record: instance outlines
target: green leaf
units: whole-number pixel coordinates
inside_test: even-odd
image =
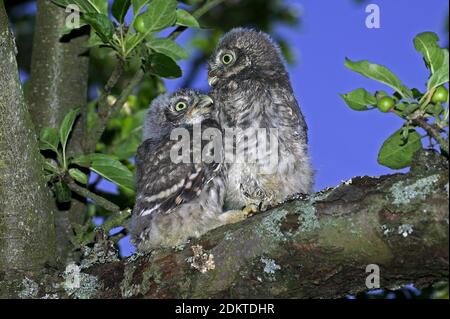
[[[417,51],[421,53],[423,56],[427,66],[430,70],[432,74],[436,72],[442,65],[444,61],[444,55],[441,49],[438,44],[439,38],[435,33],[431,32],[424,32],[417,35],[414,39],[414,45]]]
[[[149,58],[149,60],[146,66],[149,72],[158,76],[171,79],[172,78],[177,78],[182,76],[182,70],[172,58],[163,54],[157,53],[153,53]]]
[[[423,148],[420,134],[414,130],[410,130],[406,141],[404,140],[403,135],[404,134],[401,128],[388,138],[383,144],[379,152],[378,157],[378,163],[392,169],[399,169],[407,167],[411,165],[412,163],[414,153]]]
[[[72,169],[69,169],[69,173],[72,178],[78,182],[84,185],[86,185],[88,182],[88,176],[84,173],[78,169],[74,168],[70,168]]]
[[[143,39],[140,34],[133,33],[129,33],[131,34],[128,34],[125,40],[125,44],[126,50],[131,52],[132,48],[136,48],[136,47]]]
[[[397,91],[405,98],[412,98],[412,94],[410,90],[405,86],[401,82],[398,77],[385,67],[377,64],[373,64],[365,60],[356,62],[354,62],[346,58],[345,65],[350,69],[364,76],[380,82],[385,84],[391,87]]]
[[[44,169],[49,172],[53,173],[58,174],[59,172],[57,165],[56,165],[54,160],[50,159],[44,159]]]
[[[90,169],[103,177],[116,184],[129,190],[134,191],[134,178],[132,172],[124,165],[120,161],[110,158],[104,158],[102,159],[96,159],[92,161]]]
[[[112,13],[119,23],[123,23],[125,17],[128,11],[131,4],[131,0],[114,0],[114,2],[112,6]]]
[[[86,42],[84,42],[83,46],[87,48],[89,48],[99,46],[104,44],[104,42],[97,34],[94,30],[91,30],[90,35],[90,36]]]
[[[51,150],[57,153],[58,152],[59,138],[57,129],[50,127],[46,127],[42,129],[39,139],[39,148],[42,150]]]
[[[106,15],[99,13],[85,13],[82,17],[83,21],[90,25],[94,29],[96,33],[101,39],[105,43],[109,43],[112,39],[114,32],[114,26],[113,24]]]
[[[377,103],[377,99],[367,91],[363,88],[359,88],[347,94],[343,94],[339,95],[344,99],[348,106],[354,110],[361,111],[369,110],[370,109],[366,106],[369,105],[376,105]]]
[[[70,189],[66,183],[62,181],[59,181],[54,184],[54,189],[55,195],[57,202],[62,203],[66,203],[71,201],[72,194]]]
[[[142,9],[150,0],[131,0],[133,9],[133,12],[135,16],[139,13]]]
[[[93,154],[81,155],[80,155],[76,157],[71,160],[71,164],[74,164],[83,167],[89,168],[94,160],[98,160],[99,161],[104,160],[106,161],[111,160],[115,160],[119,159],[115,156],[107,154],[99,153],[91,153]]]
[[[103,14],[108,15],[108,0],[87,0],[87,2],[90,2],[91,7],[94,7],[96,12],[103,13]]]
[[[177,17],[176,20],[176,24],[179,25],[183,26],[196,28],[200,28],[200,26],[198,22],[195,17],[185,10],[182,9],[178,9],[176,12]]]
[[[442,103],[431,104],[430,102],[426,108],[426,113],[430,114],[434,116],[438,116],[444,112],[444,107],[443,109]]]
[[[168,56],[174,60],[187,59],[188,55],[186,51],[180,46],[175,42],[169,39],[152,39],[148,44],[149,47],[153,50],[157,52]]]
[[[151,32],[159,31],[174,24],[176,21],[177,15],[176,17],[177,0],[152,0],[145,12],[141,14],[147,34]]]
[[[79,8],[80,12],[87,13],[102,13],[107,14],[108,10],[108,0],[52,0],[54,3],[65,8],[69,5],[75,5]]]
[[[69,135],[72,129],[72,127],[79,113],[80,109],[76,108],[77,109],[72,109],[65,117],[62,122],[59,131],[59,136],[62,147],[65,149]]]
[[[443,53],[443,62],[439,69],[436,70],[431,76],[428,82],[427,86],[429,90],[430,90],[439,86],[445,83],[449,82],[449,53],[447,49],[440,49]]]
[[[420,108],[420,105],[416,103],[413,103],[409,104],[404,108],[402,112],[404,116],[407,116],[413,113]]]

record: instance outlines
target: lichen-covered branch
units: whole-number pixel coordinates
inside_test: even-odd
[[[358,177],[308,197],[299,196],[271,210],[254,216],[243,222],[219,228],[210,232],[201,238],[172,249],[155,251],[147,256],[133,256],[126,260],[111,258],[105,261],[105,256],[111,252],[104,243],[95,244],[99,251],[89,258],[90,266],[85,268],[81,264],[81,286],[74,290],[52,290],[55,284],[39,285],[50,289],[42,289],[33,296],[38,298],[50,294],[62,297],[98,298],[336,298],[366,290],[366,267],[371,263],[379,266],[381,288],[394,289],[411,282],[420,288],[448,278],[449,230],[449,189],[448,162],[435,153],[425,152],[416,161],[411,173],[390,175],[379,177]]]
[[[423,129],[427,132],[429,136],[433,137],[438,143],[440,148],[444,151],[444,153],[448,155],[449,153],[449,141],[443,137],[441,133],[442,133],[440,128],[429,123],[427,121],[425,118],[420,117],[413,120],[413,123],[417,125]]]
[[[32,121],[26,106],[20,82],[16,59],[16,48],[13,34],[8,26],[8,20],[4,7],[3,0],[0,0],[0,68],[1,72],[0,81],[0,278],[8,278],[11,271],[34,271],[53,261],[55,251],[54,212],[53,201],[49,190],[46,186],[35,133]],[[7,288],[1,286],[0,291]]]

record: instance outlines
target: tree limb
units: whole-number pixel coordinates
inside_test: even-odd
[[[16,48],[13,35],[8,25],[8,19],[4,7],[3,0],[0,0],[0,69],[2,74],[0,78],[0,277],[6,276],[11,270],[35,270],[54,260],[55,251],[54,202],[44,180],[42,163],[32,121],[25,102],[20,82],[16,58]]]
[[[409,283],[422,287],[441,280],[448,280],[449,229],[448,224],[448,168],[433,171],[428,167],[428,171],[383,176],[379,178],[359,177],[306,199],[295,199],[275,209],[253,217],[242,223],[219,228],[186,245],[182,251],[156,251],[152,254],[126,263],[120,262],[94,267],[85,271],[96,277],[100,284],[95,298],[121,298],[125,297],[156,298],[336,298],[366,290],[366,265],[375,264],[380,268],[381,288],[394,289]],[[212,254],[215,268],[203,273],[191,267],[200,265],[186,261],[193,257],[193,245],[201,245],[206,254]]]
[[[36,23],[33,42],[31,69],[26,98],[36,130],[38,136],[43,127],[59,127],[66,114],[71,110],[77,107],[83,106],[87,103],[89,56],[83,45],[88,36],[81,29],[62,38],[61,31],[65,23],[67,14],[64,9],[47,0],[37,0]],[[58,258],[63,265],[67,259],[78,259],[72,255],[73,247],[70,242],[70,237],[73,233],[73,225],[80,225],[84,223],[86,208],[82,198],[73,198],[69,207],[61,207],[56,215],[57,235],[57,244]],[[73,127],[67,150],[69,156],[74,156],[84,153],[86,137],[87,118],[86,108],[82,107],[80,116]]]
[[[368,290],[366,286],[366,268],[370,263],[379,266],[381,288],[392,289],[411,283],[420,288],[442,280],[448,280],[449,228],[448,161],[435,160],[442,157],[433,152],[424,152],[422,158],[427,161],[416,160],[411,173],[381,176],[377,178],[367,177],[358,177],[308,197],[299,196],[271,210],[254,216],[243,222],[218,228],[197,239],[173,249],[157,250],[146,256],[133,256],[124,261],[112,257],[108,262],[101,258],[90,267],[82,269],[81,286],[73,291],[55,290],[55,282],[61,282],[61,275],[55,274],[52,281],[37,282],[42,289],[34,296],[38,298],[50,293],[62,298],[70,297],[85,298],[335,298]],[[102,258],[106,254],[98,251],[94,257]],[[95,247],[108,247],[103,242]],[[194,256],[193,251],[205,253]]]
[[[437,141],[441,149],[447,154],[449,154],[449,141],[442,136],[439,128],[429,124],[425,118],[420,117],[418,118],[413,119],[413,123],[418,126],[425,130],[427,133]]]

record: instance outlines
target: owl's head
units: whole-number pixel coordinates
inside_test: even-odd
[[[173,93],[166,93],[159,96],[153,100],[144,121],[143,140],[150,138],[157,139],[170,133],[174,128],[197,124],[199,124],[208,119],[213,119],[216,115],[213,107],[213,100],[208,95],[202,94],[195,90],[183,89]]]
[[[268,34],[250,29],[236,28],[225,34],[218,44],[208,63],[208,82],[212,87],[218,83],[233,79],[247,79],[253,77],[264,77],[285,74],[284,61],[280,49],[271,38]]]

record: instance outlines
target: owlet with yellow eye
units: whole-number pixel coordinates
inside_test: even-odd
[[[295,193],[311,193],[313,184],[313,173],[308,154],[307,126],[294,94],[280,50],[268,34],[249,29],[238,28],[230,31],[220,40],[208,63],[208,81],[212,88],[210,95],[214,100],[219,113],[219,122],[224,131],[232,132],[236,142],[230,147],[225,147],[227,191],[225,207],[232,209],[253,205],[264,207],[276,205]],[[245,154],[258,154],[250,160],[245,159]]]
[[[132,240],[139,251],[146,252],[158,247],[171,247],[182,243],[191,237],[198,237],[208,231],[221,225],[238,221],[247,217],[244,211],[222,211],[225,194],[225,184],[220,156],[215,156],[195,158],[194,150],[196,146],[204,155],[211,145],[211,140],[202,138],[207,131],[220,133],[213,102],[210,97],[193,90],[181,90],[172,94],[163,94],[153,101],[145,118],[142,144],[138,148],[136,160],[137,195],[131,221]],[[180,138],[176,137],[183,132],[189,139],[188,148],[179,148]],[[194,132],[197,127],[201,131],[195,136]],[[177,130],[174,139],[170,136]],[[220,153],[220,148],[214,151]],[[180,152],[185,152],[179,158]]]

